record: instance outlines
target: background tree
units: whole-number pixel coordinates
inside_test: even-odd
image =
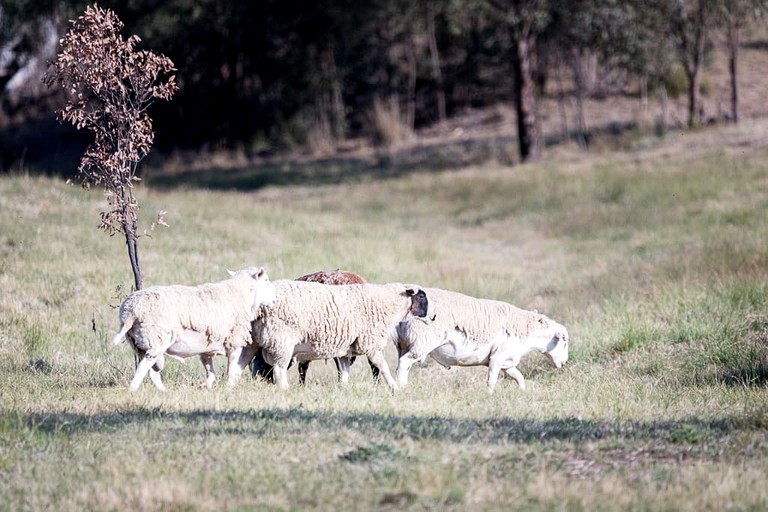
[[[652,2],[645,0],[629,0],[621,6],[621,22],[614,25],[610,35],[617,60],[617,65],[639,79],[639,87],[641,122],[647,118],[649,89],[656,89],[660,107],[660,114],[657,125],[659,133],[666,132],[668,120],[668,82],[670,78],[670,69],[677,60],[674,39],[668,36],[668,31],[658,29],[669,25],[667,13]]]
[[[512,70],[513,98],[517,117],[518,139],[521,161],[537,161],[541,156],[543,142],[538,116],[534,75],[537,65],[537,38],[545,29],[549,20],[550,14],[547,0],[488,0],[491,7],[506,29],[509,40],[510,61]]]
[[[716,16],[719,17],[724,29],[727,49],[728,49],[728,65],[731,91],[730,100],[731,107],[730,118],[736,124],[739,120],[739,110],[738,105],[739,101],[738,84],[738,60],[741,41],[741,33],[745,26],[751,21],[759,18],[768,12],[768,0],[721,0],[716,7]]]
[[[443,122],[447,119],[446,100],[441,60],[437,36],[436,19],[439,13],[440,4],[430,1],[425,1],[422,6],[425,23],[425,29],[429,50],[429,59],[432,78],[434,82],[435,98],[438,122]]]
[[[137,165],[150,151],[154,135],[147,109],[155,99],[170,99],[177,89],[175,76],[171,74],[175,69],[170,59],[152,52],[134,49],[140,39],[135,35],[125,39],[120,35],[123,25],[114,12],[94,6],[86,8],[84,15],[72,21],[70,29],[61,42],[61,50],[44,79],[49,86],[57,84],[68,93],[69,99],[64,107],[56,112],[60,121],[70,123],[79,129],[86,129],[94,135],[94,141],[87,147],[78,168],[84,187],[103,184],[110,208],[102,212],[100,228],[111,235],[121,231],[126,241],[136,290],[142,288],[142,282],[138,251],[138,204],[133,193],[133,184],[138,180]]]
[[[538,103],[557,86],[564,133],[576,131],[582,141],[589,140],[586,101],[599,94],[632,93],[639,82],[642,122],[647,118],[648,90],[657,91],[662,106],[661,127],[666,126],[666,94],[689,91],[692,122],[697,122],[703,102],[699,97],[703,58],[713,37],[731,33],[732,77],[731,116],[738,118],[737,62],[740,34],[767,0],[452,0],[440,2],[397,0],[318,0],[311,4],[294,0],[166,0],[115,0],[109,4],[119,15],[129,33],[140,34],[147,47],[161,48],[178,67],[179,92],[173,103],[157,102],[152,113],[158,133],[152,145],[169,154],[239,149],[244,157],[303,152],[326,154],[386,139],[373,113],[376,107],[406,141],[417,130],[470,111],[506,103],[515,107],[521,160],[535,160],[542,151]],[[76,0],[0,0],[0,85],[7,79],[11,86],[0,90],[0,173],[20,163],[59,173],[63,160],[77,161],[86,143],[77,135],[52,125],[49,112],[62,104],[61,90],[43,90],[30,61],[46,62],[56,54],[40,43],[51,40],[53,49],[68,27],[62,21],[73,17]],[[566,101],[578,107],[570,128]],[[9,90],[20,81],[28,85]]]
[[[671,36],[675,42],[678,57],[683,67],[687,79],[688,95],[688,127],[694,127],[702,122],[701,101],[701,84],[705,53],[717,23],[718,4],[720,0],[662,0],[658,9],[667,14]]]
[[[580,146],[585,149],[588,147],[589,135],[584,109],[584,103],[587,97],[591,95],[596,84],[598,56],[606,49],[601,40],[609,18],[601,8],[602,0],[551,0],[551,14],[552,20],[544,36],[550,54],[557,54],[549,57],[560,66],[570,70],[572,78],[576,103],[576,138]]]

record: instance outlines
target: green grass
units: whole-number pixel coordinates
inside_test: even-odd
[[[454,289],[540,310],[569,327],[572,340],[571,360],[561,371],[534,353],[520,367],[529,384],[525,393],[506,377],[489,397],[483,368],[443,368],[429,361],[413,368],[409,386],[393,395],[383,384],[372,384],[367,363],[354,364],[348,388],[337,385],[333,363],[314,362],[304,389],[291,369],[289,391],[245,377],[233,391],[223,387],[224,363],[218,359],[219,384],[208,392],[197,388],[204,375],[199,361],[169,362],[163,374],[169,393],[159,393],[147,382],[135,395],[127,392],[134,360],[128,347],[108,345],[117,327],[116,306],[133,283],[124,244],[96,230],[104,196],[53,179],[21,175],[0,177],[0,492],[3,510],[245,510],[424,510],[494,510],[505,508],[543,510],[758,510],[768,507],[768,208],[768,150],[737,144],[744,125],[647,143],[630,153],[562,154],[535,165],[416,173],[380,180],[336,181],[302,171],[305,182],[245,191],[208,191],[189,183],[183,190],[137,188],[143,224],[148,227],[158,210],[168,210],[169,229],[161,228],[139,242],[145,285],[223,280],[227,268],[264,264],[273,279],[290,278],[321,269],[345,268],[376,282],[401,281]],[[696,144],[696,137],[721,137],[731,145]],[[394,371],[393,349],[387,356]]]

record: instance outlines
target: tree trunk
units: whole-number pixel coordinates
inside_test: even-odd
[[[561,74],[557,72],[556,77],[558,88],[558,107],[560,115],[562,139],[563,142],[569,141],[570,137],[567,115],[566,104],[566,99],[567,95]]]
[[[701,102],[700,98],[701,94],[701,72],[703,65],[703,60],[705,41],[703,30],[697,32],[695,44],[696,45],[693,60],[693,65],[691,69],[689,99],[689,126],[694,127],[701,123],[703,117],[700,111]]]
[[[127,198],[124,187],[121,192],[123,201],[123,219],[122,226],[128,250],[129,259],[134,277],[134,286],[136,291],[142,289],[142,279],[138,256],[137,220],[135,215],[135,211],[129,207],[129,199],[132,203],[132,195],[130,191]],[[134,368],[137,368],[141,359],[138,353],[134,353]]]
[[[665,86],[662,81],[658,87],[658,91],[660,100],[660,117],[658,125],[658,135],[665,135],[667,130],[668,122],[668,98],[666,86]]]
[[[739,33],[739,29],[734,22],[729,21],[728,26],[729,69],[731,92],[731,121],[737,124],[739,120],[738,99],[738,83],[737,81],[738,71]]]
[[[697,71],[692,71],[688,76],[688,128],[695,128],[699,123],[697,112],[699,101],[700,73]]]
[[[140,290],[142,287],[142,279],[140,267],[138,259],[138,245],[136,239],[131,239],[131,235],[126,232],[125,236],[128,249],[129,258],[134,277],[135,290]]]
[[[131,191],[126,192],[124,186],[121,190],[122,208],[122,230],[126,241],[130,263],[134,277],[134,282],[135,290],[140,290],[142,287],[142,279],[138,254],[138,235],[137,237],[138,224],[136,216],[136,212],[133,208],[133,199]]]
[[[346,115],[343,97],[343,86],[335,60],[336,60],[335,42],[332,39],[324,51],[322,60],[323,64],[323,71],[330,84],[330,124],[333,137],[337,139],[342,139],[346,137],[347,133]]]
[[[648,77],[644,74],[640,79],[640,101],[639,122],[640,126],[644,128],[648,126]]]
[[[518,134],[520,155],[522,162],[532,162],[540,159],[542,150],[541,141],[536,110],[536,104],[534,88],[534,82],[532,76],[532,60],[535,56],[534,49],[535,42],[532,36],[528,35],[528,31],[523,31],[523,33],[514,43],[513,65],[514,79],[514,97],[517,116]]]
[[[435,17],[434,6],[430,1],[426,8],[426,24],[431,66],[433,79],[435,82],[435,89],[438,119],[441,123],[447,118],[446,108],[446,101],[438,47],[436,38],[435,27]]]
[[[684,1],[679,0],[679,15],[680,47],[683,66],[688,80],[688,127],[692,128],[698,125],[701,120],[699,109],[700,105],[700,96],[701,74],[706,40],[705,13],[703,5],[699,5],[693,17],[686,12]],[[688,34],[689,26],[693,30],[693,35]]]
[[[578,50],[573,50],[571,57],[571,64],[576,91],[575,97],[577,110],[577,141],[581,149],[585,150],[588,149],[588,142],[589,138],[588,134],[584,109],[584,100],[587,92],[589,79],[584,61],[586,57],[582,51]]]
[[[406,52],[406,58],[408,70],[407,76],[408,80],[407,88],[406,121],[409,130],[413,130],[415,127],[416,109],[416,100],[417,68],[418,59],[413,48],[416,45],[409,45],[409,48]]]

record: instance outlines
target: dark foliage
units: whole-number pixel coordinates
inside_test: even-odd
[[[653,0],[467,0],[444,2],[421,0],[328,1],[216,0],[115,0],[109,3],[131,33],[139,34],[147,47],[159,48],[177,65],[179,92],[174,102],[155,105],[151,111],[157,131],[156,146],[165,150],[238,148],[250,156],[300,149],[327,155],[334,154],[344,140],[363,138],[374,143],[393,143],[384,133],[375,106],[407,131],[424,127],[467,110],[502,103],[515,103],[521,123],[519,137],[535,156],[543,143],[538,125],[536,104],[555,69],[571,75],[576,87],[566,92],[577,100],[606,91],[593,88],[582,64],[595,61],[602,76],[631,76],[653,87],[664,83],[672,59],[679,60],[688,54],[674,51],[679,42],[672,16],[683,4],[707,10],[706,25],[698,28],[709,41],[727,24],[732,33],[765,9],[765,0],[703,1]],[[39,29],[45,19],[62,25],[82,4],[73,0],[0,0],[0,47],[11,49],[16,58],[5,71],[0,62],[0,84],[32,54],[41,40]],[[3,169],[20,158],[39,161],[34,146],[4,138],[0,143]],[[29,119],[51,109],[32,108],[43,101],[37,95],[23,101],[14,100],[12,109],[23,107]],[[0,130],[12,135],[20,129],[7,121],[10,95],[1,93]],[[587,142],[589,133],[579,135]]]

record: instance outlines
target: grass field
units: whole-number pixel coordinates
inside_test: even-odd
[[[190,186],[173,190],[137,188],[143,222],[148,226],[158,210],[167,210],[169,227],[139,241],[145,285],[221,280],[229,268],[264,264],[273,278],[292,278],[315,270],[341,268],[356,271],[372,282],[402,281],[447,288],[537,309],[569,327],[572,343],[570,362],[560,371],[534,353],[520,365],[529,387],[523,392],[507,377],[488,396],[484,368],[442,368],[431,362],[413,368],[409,386],[393,395],[384,383],[373,384],[366,363],[354,364],[348,388],[338,386],[332,364],[313,362],[306,387],[298,387],[295,368],[289,372],[292,388],[282,393],[270,384],[245,378],[233,389],[199,390],[204,375],[199,361],[169,362],[163,376],[170,391],[160,394],[147,381],[135,395],[127,392],[134,360],[128,346],[108,346],[118,324],[115,306],[133,283],[124,243],[96,230],[104,196],[54,179],[20,175],[0,179],[0,510],[692,510],[765,510],[768,505],[768,172],[767,122],[745,124],[659,139],[640,139],[622,153],[585,154],[565,149],[551,150],[540,164],[514,167],[487,166],[336,184],[273,186],[251,191],[207,191]]]

